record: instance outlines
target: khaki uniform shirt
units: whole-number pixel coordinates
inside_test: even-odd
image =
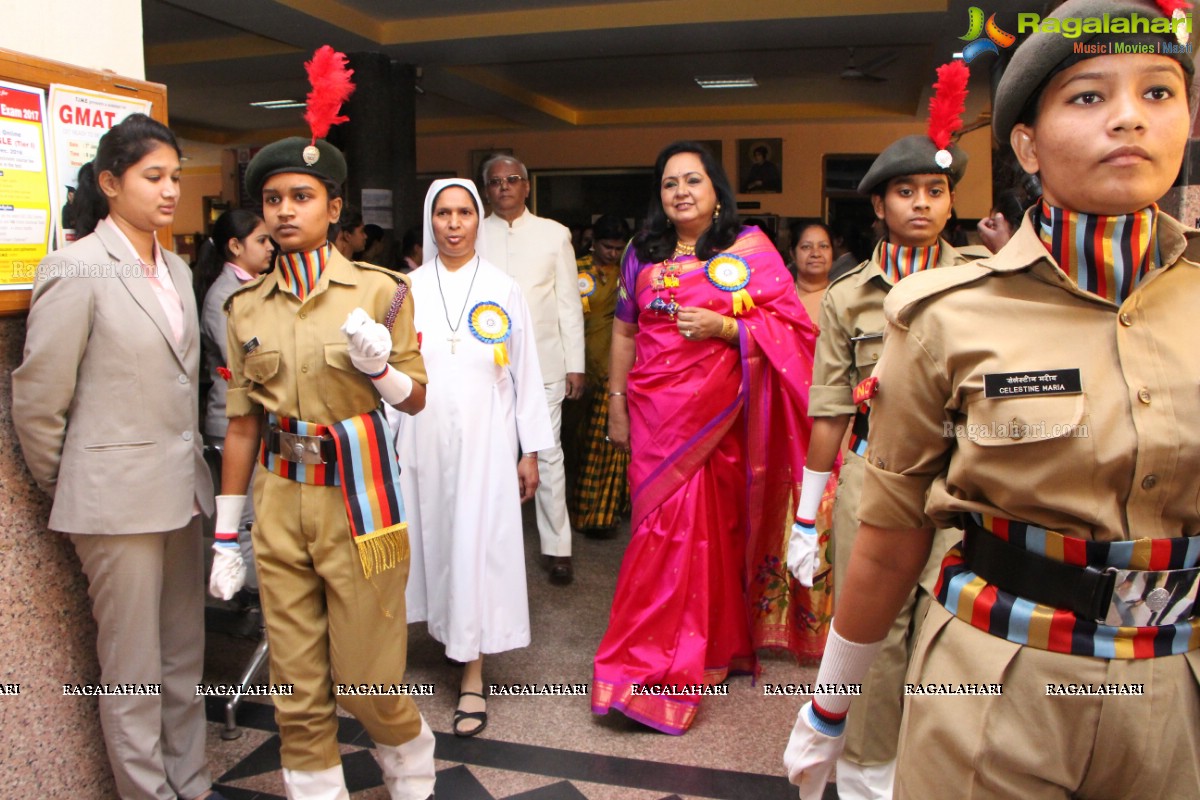
[[[303,303],[281,283],[279,268],[235,293],[226,304],[227,315],[228,367],[232,375],[225,400],[229,418],[267,412],[326,425],[374,410],[381,400],[370,379],[350,362],[346,337],[340,329],[350,312],[360,306],[375,320],[383,324],[400,280],[408,284],[408,278],[373,266],[351,263],[334,248],[321,278]],[[413,297],[407,296],[391,330],[393,343],[389,364],[423,385],[427,379],[413,323]],[[258,343],[247,353],[246,345],[256,339]]]
[[[830,417],[854,414],[853,390],[858,383],[869,377],[882,351],[882,338],[885,322],[883,310],[884,300],[894,285],[880,266],[882,242],[877,245],[871,258],[845,274],[829,286],[822,301],[808,414],[813,417]],[[965,263],[969,258],[942,239],[939,260],[935,268]]]
[[[994,256],[953,270],[937,270],[907,278],[887,298],[888,325],[883,354],[875,371],[880,386],[872,404],[872,434],[859,519],[884,528],[948,526],[964,512],[977,512],[1029,523],[1071,536],[1100,541],[1182,536],[1200,531],[1200,349],[1196,343],[1196,316],[1200,307],[1200,240],[1197,232],[1160,213],[1157,232],[1163,267],[1149,274],[1120,307],[1079,288],[1053,263],[1028,216],[1007,246]],[[1080,392],[1069,391],[1077,375]]]

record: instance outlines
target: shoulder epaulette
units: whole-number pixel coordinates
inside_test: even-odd
[[[894,286],[885,299],[884,310],[887,320],[906,329],[913,314],[920,305],[927,300],[958,288],[972,284],[994,273],[991,269],[970,262],[927,270],[908,276]]]
[[[391,278],[398,283],[402,282],[411,285],[410,279],[404,274],[376,265],[365,262],[354,261],[350,262],[357,267],[376,272],[381,273]]]
[[[234,298],[243,293],[256,288],[262,284],[270,272],[260,274],[253,279],[241,285],[228,296],[223,305],[223,310],[228,314]]]
[[[968,245],[960,247],[956,247],[955,251],[965,259],[971,261],[989,257],[994,254],[984,245]]]
[[[851,276],[857,275],[863,271],[870,262],[872,260],[868,259],[861,262],[855,266],[845,271],[831,282],[830,287],[840,282]]]

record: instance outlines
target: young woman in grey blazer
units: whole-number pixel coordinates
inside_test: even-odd
[[[216,798],[205,763],[205,707],[195,688],[202,678],[204,646],[204,565],[199,514],[212,512],[212,485],[202,456],[196,397],[200,350],[197,313],[187,264],[157,244],[155,233],[172,222],[179,197],[180,151],[171,131],[140,113],[127,118],[102,136],[90,176],[76,191],[78,240],[40,263],[28,318],[23,364],[13,373],[13,419],[31,475],[54,500],[48,526],[69,536],[86,573],[96,622],[101,684],[112,690],[135,688],[135,694],[105,694],[99,700],[101,722],[119,796],[139,800]]]

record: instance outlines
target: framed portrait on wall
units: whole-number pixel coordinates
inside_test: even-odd
[[[742,193],[782,193],[782,139],[778,138],[738,139],[738,190]]]

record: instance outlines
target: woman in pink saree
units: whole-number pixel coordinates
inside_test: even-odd
[[[795,636],[757,624],[769,606],[786,604],[795,592],[786,574],[772,595],[762,571],[779,571],[791,492],[800,475],[808,439],[807,401],[816,331],[795,294],[789,275],[770,239],[755,227],[741,228],[732,191],[720,164],[696,143],[676,142],[662,151],[655,166],[660,197],[624,258],[612,353],[609,432],[615,447],[631,449],[632,536],[619,575],[608,628],[595,655],[592,706],[597,715],[613,710],[666,733],[683,734],[693,721],[705,691],[735,673],[757,673],[757,646],[783,646],[795,650]],[[787,626],[803,632],[801,604],[793,603]]]

